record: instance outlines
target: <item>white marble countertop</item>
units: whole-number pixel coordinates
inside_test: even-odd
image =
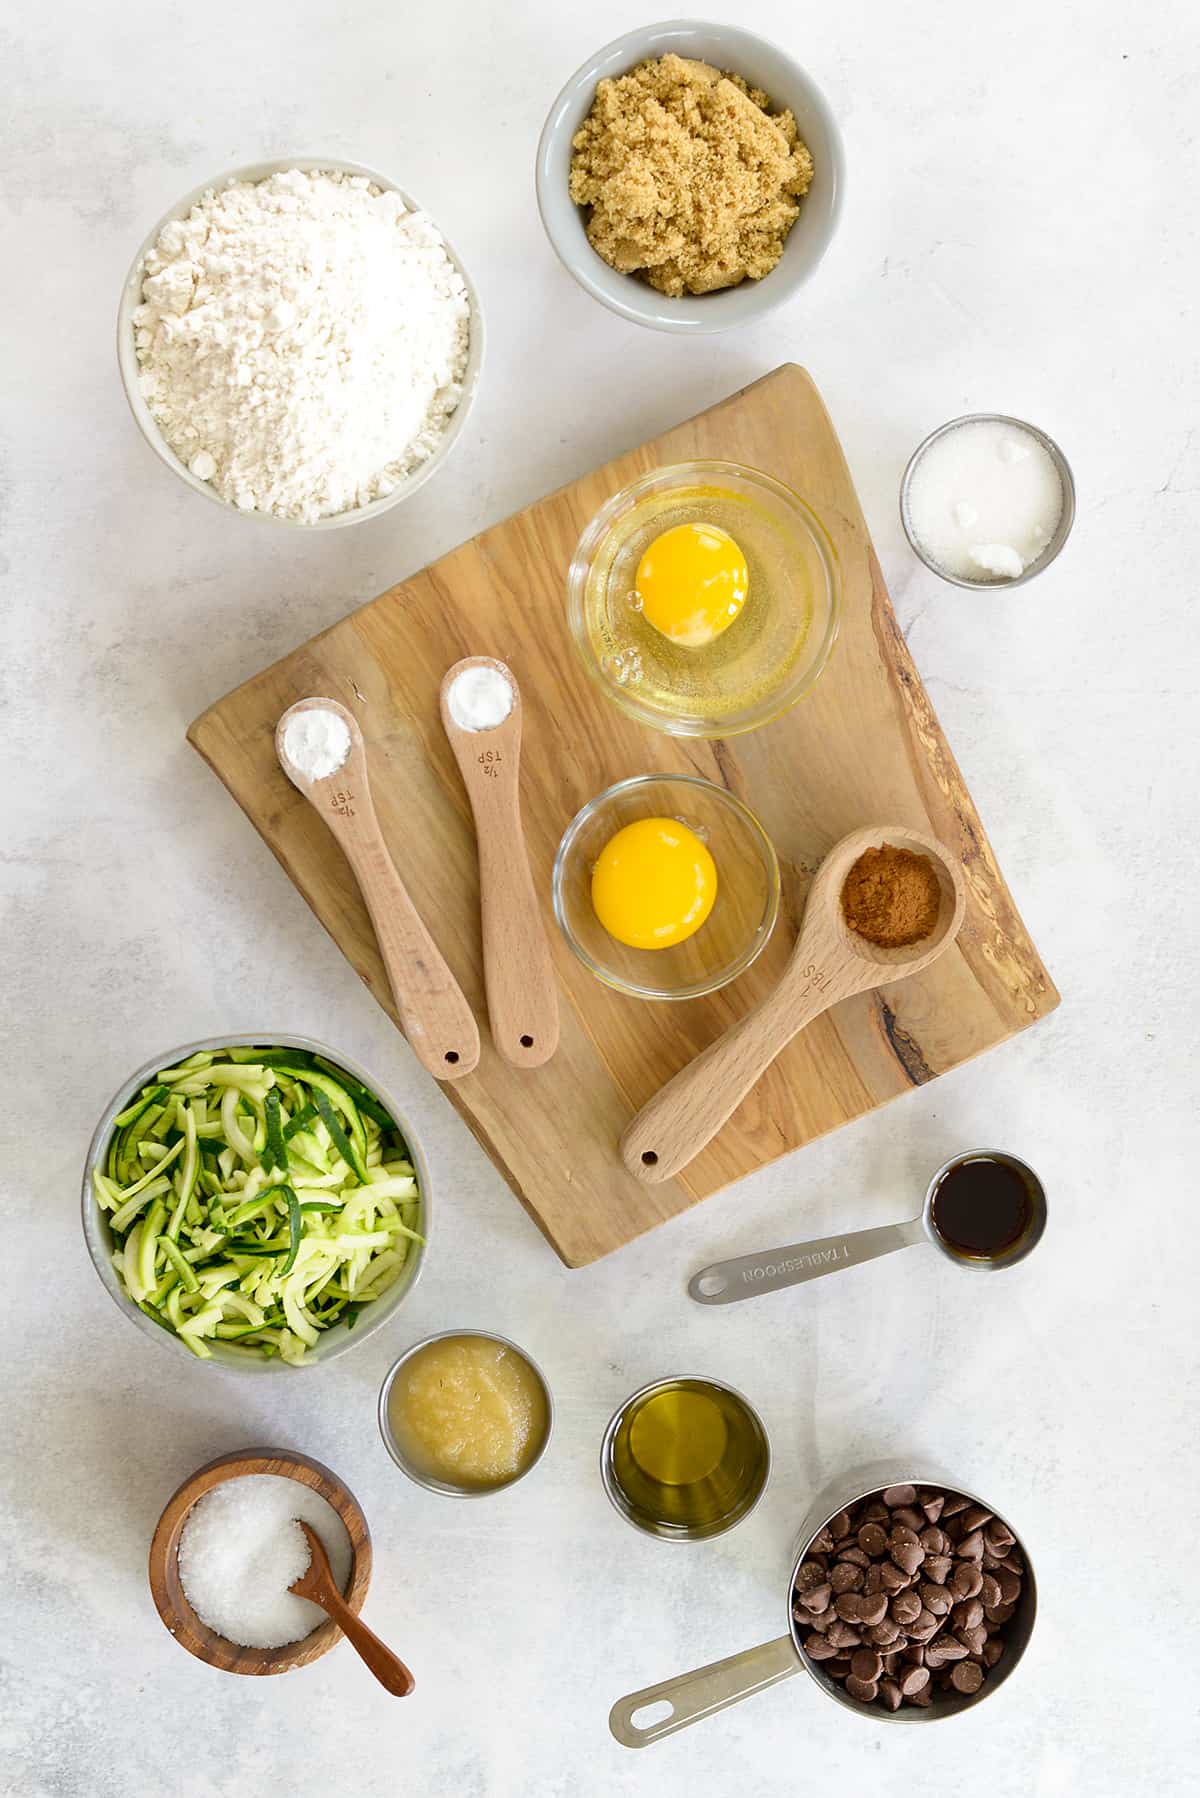
[[[532,148],[557,85],[597,43],[645,19],[645,7],[405,5],[66,0],[9,14],[4,40],[2,437],[4,798],[4,1383],[0,1792],[22,1798],[258,1798],[265,1792],[437,1798],[923,1789],[1013,1798],[1196,1792],[1196,1698],[1183,1669],[1195,1645],[1197,982],[1196,514],[1200,479],[1195,20],[1182,0],[1119,8],[854,0],[823,12],[752,0],[737,18],[789,44],[826,89],[848,140],[850,202],[833,252],[811,287],[768,323],[725,338],[680,343],[611,318],[567,279],[543,240],[532,196]],[[903,626],[1025,918],[1064,996],[1060,1011],[1017,1041],[777,1166],[586,1272],[566,1273],[183,735],[190,718],[231,686],[475,530],[790,358],[813,371],[841,433]],[[472,267],[489,316],[489,368],[466,438],[448,468],[411,502],[364,529],[306,538],[221,514],[176,483],[140,441],[120,394],[111,342],[118,291],[136,243],[167,204],[213,172],[263,155],[343,155],[389,171],[423,198]],[[441,1216],[425,1279],[385,1336],[312,1378],[244,1380],[160,1353],[120,1319],[85,1259],[77,1218],[79,1164],[100,1106],[129,1068],[186,1038],[244,1028],[314,1032],[376,1068],[412,1114],[436,1170]],[[1043,1606],[1027,1661],[996,1700],[931,1736],[843,1714],[801,1679],[636,1755],[611,1741],[605,1719],[617,1695],[780,1634],[793,1531],[815,1488],[848,1464],[883,1453],[931,1455],[1009,1512],[1033,1549]],[[416,1669],[418,1693],[401,1707],[375,1689],[346,1648],[281,1681],[238,1681],[193,1662],[163,1634],[144,1577],[152,1523],[178,1480],[212,1454],[263,1440],[302,1448],[337,1467],[365,1503],[378,1553],[366,1615]],[[1036,585],[983,599],[942,586],[907,553],[895,509],[899,472],[916,441],[942,419],[980,407],[1024,414],[1057,435],[1076,467],[1080,512],[1069,552]],[[376,1438],[373,1397],[390,1358],[418,1335],[454,1324],[494,1326],[526,1343],[552,1378],[560,1422],[548,1462],[517,1493],[462,1508],[404,1483]],[[979,1282],[917,1252],[730,1312],[699,1313],[682,1292],[686,1273],[717,1255],[907,1215],[945,1155],[983,1142],[1027,1156],[1050,1188],[1052,1227],[1038,1255],[1006,1278]],[[762,1408],[777,1455],[770,1492],[748,1523],[718,1543],[682,1550],[641,1538],[610,1511],[595,1473],[599,1437],[613,1404],[649,1377],[684,1370],[724,1375]]]

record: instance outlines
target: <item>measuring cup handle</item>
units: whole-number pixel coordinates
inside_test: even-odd
[[[851,1232],[723,1260],[699,1270],[688,1283],[689,1296],[705,1305],[723,1305],[813,1280],[922,1241],[924,1232],[920,1217],[905,1222]]]
[[[790,1634],[720,1661],[683,1674],[618,1700],[610,1712],[609,1729],[618,1742],[631,1749],[647,1746],[800,1671],[801,1663]],[[671,1704],[671,1714],[663,1720],[641,1728],[633,1721],[638,1711],[666,1700]]]

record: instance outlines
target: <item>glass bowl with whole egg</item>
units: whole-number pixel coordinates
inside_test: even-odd
[[[604,694],[639,723],[675,735],[721,737],[752,730],[783,715],[812,688],[828,661],[838,630],[841,600],[837,554],[819,518],[799,495],[766,473],[726,461],[699,460],[653,470],[619,491],[591,520],[579,541],[568,573],[568,615],[572,637],[589,675]]]
[[[573,818],[559,845],[551,880],[555,916],[573,953],[601,982],[626,995],[652,1000],[686,1000],[712,993],[745,972],[768,942],[780,909],[780,872],[774,847],[754,813],[729,791],[698,776],[644,775],[621,781],[594,798]]]

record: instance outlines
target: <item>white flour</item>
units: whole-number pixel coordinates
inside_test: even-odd
[[[469,307],[463,282],[431,220],[358,176],[293,171],[207,193],[186,219],[168,222],[146,260],[142,303],[133,315],[142,391],[167,443],[194,473],[236,506],[311,522],[364,504],[387,493],[433,452],[459,400],[469,345]]]

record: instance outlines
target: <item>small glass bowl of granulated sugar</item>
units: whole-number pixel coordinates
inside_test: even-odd
[[[288,1590],[308,1567],[312,1555],[298,1520],[309,1523],[325,1546],[336,1581],[352,1611],[360,1611],[371,1575],[372,1551],[365,1516],[352,1493],[329,1468],[296,1452],[259,1448],[221,1457],[198,1470],[171,1496],[155,1531],[148,1562],[153,1600],[167,1629],[187,1651],[222,1671],[255,1675],[285,1672],[316,1660],[341,1640],[341,1631],[318,1607]]]
[[[925,439],[911,457],[901,483],[900,516],[911,547],[930,570],[952,584],[972,589],[1020,586],[1046,569],[1056,558],[1070,534],[1075,508],[1074,484],[1070,466],[1058,445],[1039,428],[1007,415],[974,414],[947,422]]]
[[[196,492],[244,515],[304,529],[339,527],[373,518],[413,493],[435,474],[463,433],[483,362],[483,319],[475,289],[457,253],[415,199],[381,174],[352,163],[302,157],[249,165],[218,175],[180,200],[147,235],[125,280],[118,316],[118,359],[127,399],[141,432],[160,459]],[[315,265],[307,247],[319,238],[324,253]]]

